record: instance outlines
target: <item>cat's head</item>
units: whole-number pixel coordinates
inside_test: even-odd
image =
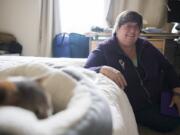
[[[50,96],[43,88],[41,85],[41,83],[44,77],[39,78],[35,78],[21,77],[17,76],[19,77],[10,77],[5,80],[0,80],[0,105],[9,105],[21,107],[29,110],[33,111],[39,119],[45,118],[52,114],[53,110],[52,108],[52,104]]]

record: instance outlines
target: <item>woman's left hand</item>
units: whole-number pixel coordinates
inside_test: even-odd
[[[180,117],[180,87],[178,87],[173,89],[174,93],[174,94],[171,101],[170,107],[174,106],[175,104],[176,106]]]

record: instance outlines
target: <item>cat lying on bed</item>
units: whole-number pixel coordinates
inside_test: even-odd
[[[0,106],[4,106],[6,105],[22,107],[22,108],[30,110],[35,113],[38,118],[41,119],[45,118],[52,114],[52,104],[49,96],[44,90],[41,86],[41,82],[43,78],[43,77],[34,79],[36,78],[20,77],[10,77],[6,79],[2,80],[0,80]]]

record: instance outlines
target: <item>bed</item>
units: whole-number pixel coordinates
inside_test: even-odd
[[[16,107],[0,107],[0,129],[3,132],[10,129],[19,135],[28,134],[39,135],[40,133],[45,135],[46,134],[57,135],[61,134],[66,135],[70,135],[74,133],[79,134],[86,134],[97,135],[101,134],[108,135],[138,135],[137,126],[135,121],[133,112],[128,100],[125,94],[122,90],[118,88],[116,84],[104,76],[88,70],[82,68],[86,60],[85,59],[71,58],[52,58],[36,57],[14,56],[0,56],[0,78],[12,75],[16,75],[35,76],[46,72],[53,71],[55,68],[57,73],[63,78],[61,74],[62,70],[65,70],[71,72],[76,75],[81,77],[82,81],[77,81],[79,88],[76,87],[71,89],[78,89],[75,91],[86,91],[84,95],[80,98],[76,99],[73,103],[66,99],[60,95],[58,99],[63,99],[59,101],[52,101],[56,103],[57,113],[49,118],[44,120],[38,120],[30,113],[32,112]],[[82,113],[86,111],[88,107],[96,110],[93,115],[87,115],[87,113]],[[63,104],[68,107],[58,112],[59,108],[58,107],[59,103],[63,107]],[[73,110],[73,104],[79,107],[80,112],[77,113],[77,108]],[[92,97],[86,97],[87,93],[91,93]],[[77,128],[72,128],[72,123]],[[83,119],[87,121],[82,124]],[[56,92],[55,96],[57,96],[59,91]],[[58,83],[63,81],[61,78]],[[93,133],[88,130],[94,130]],[[89,91],[87,89],[95,89]],[[81,120],[81,123],[76,121]],[[58,89],[59,85],[55,88]],[[79,104],[83,102],[85,104]],[[23,114],[20,116],[21,112]],[[80,129],[83,127],[85,129]],[[71,80],[71,76],[69,80]],[[89,99],[89,101],[85,100]],[[69,112],[66,110],[70,110]],[[91,110],[87,110],[90,112]]]
[[[101,74],[98,74],[92,71],[83,68],[86,59],[76,58],[57,58],[37,57],[15,56],[0,56],[0,79],[13,75],[22,75],[30,77],[40,75],[46,72],[52,72],[53,79],[48,83],[43,84],[47,90],[51,89],[50,93],[53,98],[53,104],[57,113],[46,119],[42,120],[38,120],[32,112],[21,108],[8,106],[6,107],[0,107],[0,133],[6,133],[16,135],[89,135],[139,135],[138,130],[134,115],[130,104],[125,93],[113,82],[109,79]],[[140,130],[141,134],[145,135],[144,131],[149,133],[146,129],[142,128]],[[153,134],[157,135],[161,134]]]

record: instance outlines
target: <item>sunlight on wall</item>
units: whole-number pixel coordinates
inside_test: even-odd
[[[98,26],[102,27],[105,26],[104,11],[104,0],[60,0],[60,12],[61,24],[62,32],[73,32],[84,33],[90,31],[91,27],[94,26]]]

